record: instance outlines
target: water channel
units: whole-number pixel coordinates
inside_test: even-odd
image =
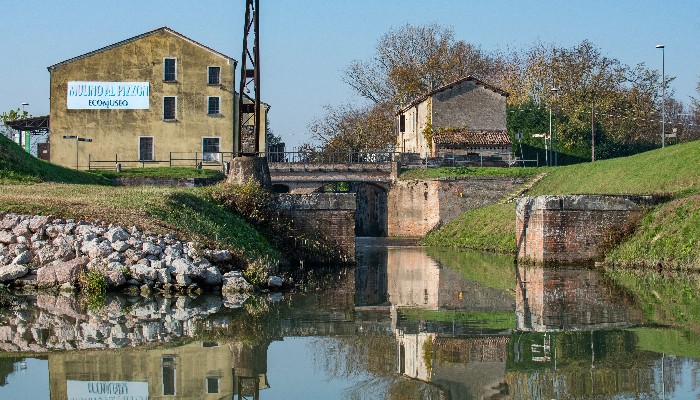
[[[700,302],[672,277],[631,273],[609,274],[587,268],[549,269],[514,266],[511,257],[446,249],[425,248],[367,239],[358,239],[358,267],[315,278],[304,289],[288,294],[225,298],[218,296],[152,298],[110,295],[100,304],[64,295],[16,295],[11,306],[0,309],[0,399],[279,399],[552,399],[585,398],[610,399],[695,399],[700,397]]]

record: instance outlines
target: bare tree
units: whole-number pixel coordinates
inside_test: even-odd
[[[377,44],[375,54],[369,61],[353,61],[344,73],[344,81],[351,86],[356,93],[376,104],[388,103],[397,106],[405,103],[422,94],[467,75],[472,75],[484,78],[488,76],[495,61],[483,53],[479,47],[454,38],[454,30],[436,24],[417,26],[408,24],[382,35]]]
[[[313,137],[321,143],[322,147],[328,151],[344,151],[367,152],[384,150],[393,145],[396,140],[393,125],[393,108],[386,103],[371,106],[359,107],[348,104],[336,107],[326,106],[326,114],[321,118],[315,120],[309,127]]]

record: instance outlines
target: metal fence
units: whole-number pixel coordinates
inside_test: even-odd
[[[510,167],[539,166],[539,159],[533,160],[525,160],[513,157],[511,153],[488,155],[461,155],[448,153],[437,157],[422,157],[418,154],[394,152],[389,151],[385,152],[330,152],[311,149],[295,151],[273,151],[266,154],[268,162],[273,163],[326,164],[387,164],[398,161],[403,168],[422,168],[460,166],[493,166]],[[106,160],[96,160],[89,154],[88,169],[93,170],[106,169],[160,167],[191,167],[211,169],[220,169],[226,173],[234,157],[234,152],[170,152],[166,160],[144,160],[121,158],[116,153],[114,159]]]
[[[162,160],[142,160],[125,158],[121,158],[116,153],[114,159],[106,160],[98,160],[94,159],[89,154],[88,167],[89,170],[107,169],[112,170],[120,168],[132,168],[171,167],[191,167],[213,169],[222,169],[227,167],[232,159],[234,153],[230,152],[210,152],[206,153],[198,152],[169,152],[168,159]]]
[[[362,164],[378,164],[389,163],[394,160],[398,160],[400,153],[394,152],[359,152],[355,151],[339,152],[328,152],[310,149],[310,150],[275,152],[268,152],[267,156],[268,162],[285,163],[327,164],[339,163]]]

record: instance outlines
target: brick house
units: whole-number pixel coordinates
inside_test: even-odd
[[[449,154],[489,156],[511,152],[511,142],[506,130],[506,99],[509,93],[471,76],[467,76],[431,91],[417,98],[397,112],[396,119],[398,128],[397,147],[402,153],[416,153],[423,157],[435,157]]]

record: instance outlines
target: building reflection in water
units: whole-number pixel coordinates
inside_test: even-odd
[[[639,304],[596,270],[514,267],[510,259],[463,252],[431,251],[416,247],[358,247],[360,262],[353,276],[339,276],[333,289],[294,294],[281,303],[262,302],[253,307],[225,311],[217,298],[179,299],[109,300],[101,313],[83,313],[69,298],[37,298],[34,303],[27,302],[0,327],[0,347],[8,351],[48,352],[51,399],[79,398],[89,392],[129,391],[133,399],[220,399],[265,398],[280,388],[286,388],[299,371],[289,371],[284,380],[275,375],[272,389],[268,380],[268,350],[273,359],[288,341],[271,343],[289,337],[313,337],[310,350],[323,373],[318,379],[341,380],[359,372],[371,378],[356,387],[356,393],[375,393],[366,382],[385,385],[387,398],[457,399],[482,398],[581,398],[658,397],[681,389],[680,377],[700,369],[696,359],[664,355],[654,344],[675,336],[684,348],[697,339],[695,335],[645,327]]]
[[[259,399],[261,390],[269,388],[267,377],[267,354],[268,344],[252,345],[236,342],[226,343],[197,341],[177,347],[146,349],[126,349],[116,353],[100,351],[73,353],[53,353],[49,355],[51,399],[81,398],[75,395],[120,394],[131,399]],[[137,388],[133,383],[144,383],[145,391],[138,390],[126,393],[130,388]],[[74,393],[80,386],[86,389],[80,393]]]
[[[517,266],[516,271],[516,312],[517,330],[543,332],[562,330],[592,330],[630,327],[640,324],[643,320],[641,311],[625,293],[614,285],[597,270],[585,269],[549,269],[531,266]]]
[[[511,293],[465,278],[463,271],[440,262],[427,254],[424,248],[414,247],[371,246],[362,248],[359,258],[356,302],[359,310],[384,308],[389,315],[396,342],[396,371],[403,376],[430,383],[433,389],[425,398],[485,398],[498,397],[506,392],[505,375],[509,334],[514,325],[513,315],[514,297]],[[506,259],[495,257],[499,262],[505,262],[504,268],[508,271],[510,267]],[[486,318],[490,323],[483,323]]]

